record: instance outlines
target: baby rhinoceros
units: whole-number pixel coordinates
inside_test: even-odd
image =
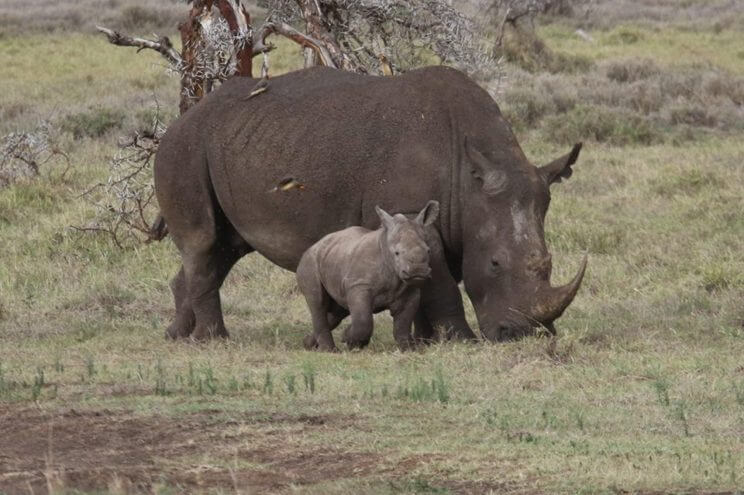
[[[305,337],[304,344],[307,349],[337,351],[331,332],[350,313],[352,322],[341,339],[351,348],[363,347],[368,344],[373,332],[373,314],[388,308],[394,320],[394,337],[401,351],[412,347],[411,325],[419,305],[420,292],[418,287],[430,277],[429,248],[425,240],[424,228],[434,223],[439,213],[439,202],[430,201],[413,221],[400,213],[392,216],[379,207],[375,208],[381,222],[381,227],[373,231],[360,227],[352,227],[327,235],[313,245],[303,254],[296,272],[298,283],[311,312],[314,333]]]

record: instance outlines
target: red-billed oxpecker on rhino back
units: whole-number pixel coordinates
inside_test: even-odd
[[[490,341],[526,335],[539,325],[554,331],[553,323],[573,300],[584,274],[585,261],[573,281],[562,287],[550,287],[551,259],[545,244],[543,226],[550,199],[550,186],[570,176],[581,146],[540,169],[528,161],[494,100],[465,74],[439,65],[392,77],[373,77],[325,68],[302,70],[271,79],[262,94],[248,98],[257,81],[249,78],[231,78],[174,122],[162,139],[155,162],[155,185],[161,212],[182,258],[182,266],[172,283],[177,315],[166,333],[173,338],[226,336],[218,289],[236,260],[255,250],[283,268],[295,271],[303,252],[325,235],[351,226],[377,228],[376,204],[388,211],[413,214],[431,198],[440,202],[439,221],[427,230],[432,276],[421,290],[421,304],[415,318],[415,336],[431,339],[440,328],[448,338],[475,338],[465,319],[458,283],[461,279],[474,305],[481,332]],[[299,184],[292,188],[277,187],[284,183]]]
[[[350,348],[361,348],[368,344],[373,332],[373,314],[388,308],[393,318],[394,336],[400,350],[408,350],[415,344],[411,334],[411,326],[419,305],[420,295],[419,286],[430,278],[429,252],[424,229],[435,222],[439,208],[438,202],[431,200],[413,220],[399,214],[392,216],[380,208],[375,207],[381,223],[380,228],[373,231],[360,227],[351,227],[326,235],[305,252],[296,271],[298,284],[307,302],[313,321],[313,334],[305,337],[305,348],[337,351],[331,332],[345,316],[351,314],[351,325],[346,329],[343,339]]]

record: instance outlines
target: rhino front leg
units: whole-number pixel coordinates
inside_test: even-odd
[[[414,290],[403,299],[391,306],[391,313],[393,317],[394,333],[394,337],[399,348],[402,352],[414,348],[415,342],[411,334],[411,327],[419,306],[420,296],[420,290]]]
[[[415,317],[415,327],[414,336],[418,341],[430,342],[437,338],[436,330],[441,328],[444,332],[443,337],[449,339],[471,340],[476,338],[465,318],[462,296],[457,283],[450,271],[446,260],[440,234],[431,226],[426,231],[427,236],[426,240],[430,248],[430,262],[432,270],[432,280],[421,288],[421,300],[418,312]]]
[[[448,340],[452,339],[463,340],[472,340],[476,337],[466,320],[461,293],[450,275],[450,280],[434,280],[422,289],[421,304],[415,318],[415,329],[414,336],[417,340],[432,341],[437,338],[436,330],[443,330],[442,337]]]
[[[369,343],[373,332],[373,297],[370,291],[366,289],[359,288],[350,290],[347,296],[347,300],[351,317],[351,325],[345,329],[343,340],[347,345],[349,349],[362,348],[366,347]]]
[[[340,324],[343,319],[349,315],[349,311],[342,307],[331,300],[332,309],[327,314],[328,325],[331,332]],[[318,343],[313,332],[304,337],[303,342],[305,349],[310,350],[318,348]]]

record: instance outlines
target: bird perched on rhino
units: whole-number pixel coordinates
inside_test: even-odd
[[[257,84],[253,87],[248,95],[244,100],[250,99],[268,90],[269,80],[268,75],[259,80]]]
[[[267,192],[286,192],[295,189],[300,190],[304,190],[305,188],[304,184],[300,183],[296,178],[288,177],[283,179],[274,187]]]
[[[380,67],[381,71],[384,76],[393,76],[393,71],[392,66],[390,62],[384,54],[379,54],[378,59],[380,62]]]

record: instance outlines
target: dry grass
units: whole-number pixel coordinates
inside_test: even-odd
[[[744,128],[744,77],[738,75],[744,65],[744,57],[735,62],[719,60],[723,66],[707,58],[706,51],[693,58],[677,59],[672,63],[657,59],[617,56],[613,53],[608,59],[598,59],[592,69],[577,72],[569,70],[546,72],[535,74],[515,68],[510,69],[509,85],[504,92],[503,107],[505,113],[518,128],[537,128],[542,130],[545,137],[559,143],[569,144],[583,138],[615,144],[644,144],[700,138],[715,132],[738,133]],[[566,42],[570,35],[564,29],[550,26],[541,33],[574,57],[578,56],[574,40]],[[582,56],[595,57],[613,43],[609,38],[598,35],[599,39],[592,45],[582,41]],[[643,53],[657,53],[668,49],[667,44],[659,42],[664,36],[653,31],[654,39],[645,44]],[[565,52],[553,50],[552,58]],[[549,69],[554,62],[548,61],[545,66]]]
[[[530,158],[541,164],[567,150],[548,138],[551,130],[574,133],[554,140],[584,138],[609,121],[637,134],[633,119],[648,119],[655,137],[648,146],[634,137],[615,146],[616,132],[587,145],[571,179],[555,191],[546,230],[555,262],[555,281],[569,280],[584,251],[591,256],[584,287],[561,321],[557,340],[534,338],[502,345],[436,345],[417,353],[396,352],[389,317],[380,316],[370,350],[331,355],[302,351],[301,338],[309,328],[309,317],[292,275],[253,255],[241,261],[225,283],[223,302],[232,340],[201,345],[165,341],[162,335],[173,310],[167,283],[179,262],[169,240],[121,252],[106,237],[81,236],[68,226],[85,224],[94,211],[79,195],[89,184],[106,179],[106,160],[114,151],[116,135],[143,121],[154,91],[164,108],[176,108],[177,81],[166,75],[156,56],[110,47],[104,40],[80,34],[14,35],[0,39],[0,63],[6,70],[0,82],[1,132],[28,127],[45,115],[60,123],[74,115],[94,116],[100,107],[126,114],[120,128],[99,134],[88,117],[78,140],[70,130],[62,142],[74,165],[64,178],[50,170],[37,179],[0,190],[0,439],[24,427],[29,437],[1,449],[0,490],[46,490],[124,493],[142,492],[445,493],[709,492],[742,489],[744,466],[744,259],[741,254],[744,220],[739,210],[744,191],[743,145],[739,137],[717,123],[690,139],[683,129],[698,125],[696,113],[662,114],[693,101],[654,95],[633,107],[633,84],[681,80],[708,102],[737,94],[736,76],[744,66],[723,53],[708,62],[706,49],[689,56],[682,68],[670,62],[670,49],[661,39],[717,46],[709,31],[631,29],[643,33],[644,61],[628,62],[636,49],[606,51],[605,40],[575,49],[566,27],[550,26],[544,32],[550,49],[592,58],[596,65],[586,73],[529,74],[512,69],[512,88],[503,97],[503,106],[520,120],[520,142]],[[279,72],[297,63],[294,49],[284,44],[271,65]],[[723,30],[722,39],[739,39],[737,31]],[[35,68],[39,58],[48,62],[45,72]]]

